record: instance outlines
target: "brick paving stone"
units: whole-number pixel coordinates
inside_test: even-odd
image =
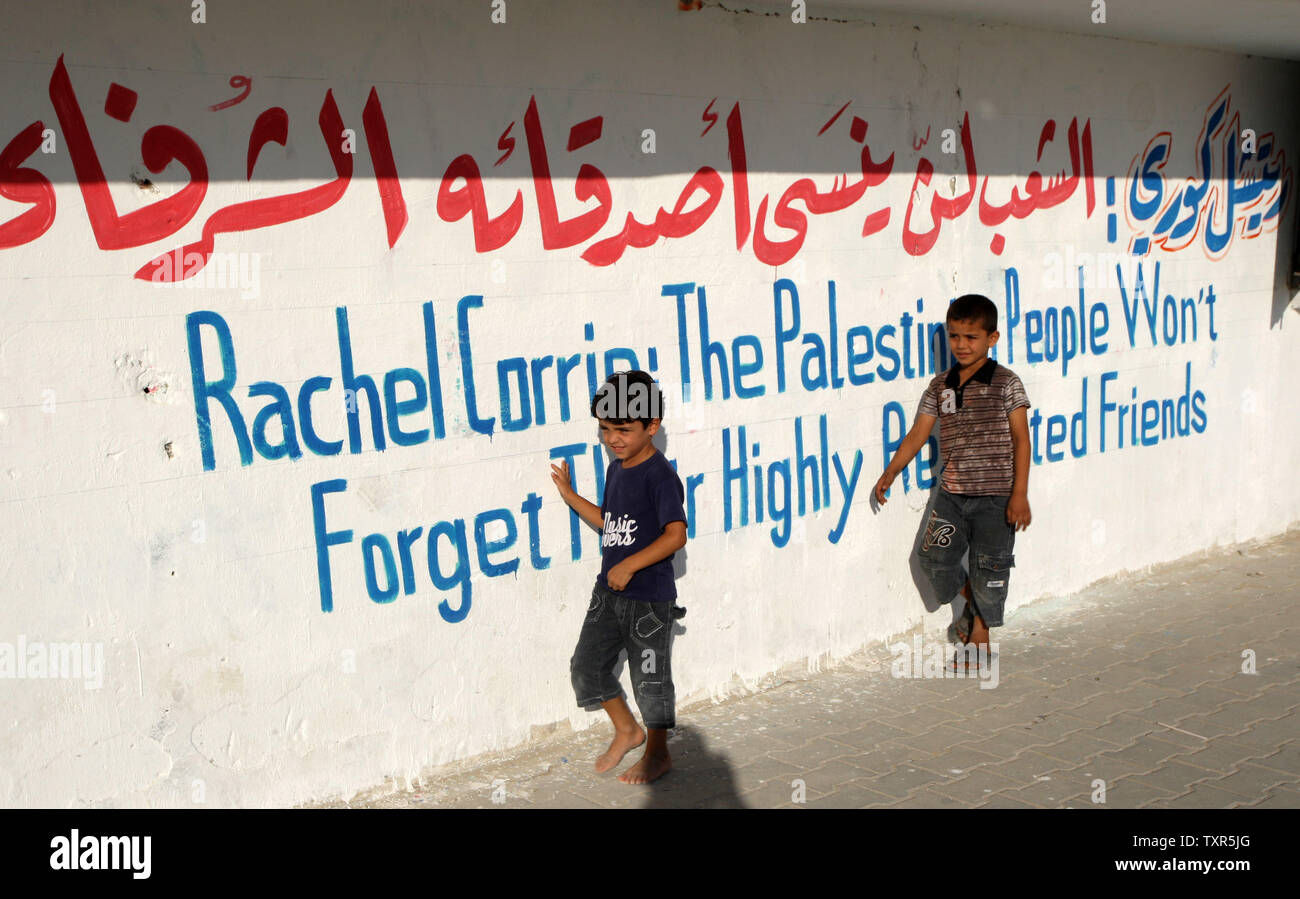
[[[919,735],[909,735],[898,738],[898,742],[916,750],[916,757],[926,757],[946,753],[954,747],[967,744],[983,737],[974,737],[971,733],[945,725],[940,725],[923,734]]]
[[[821,732],[820,728],[803,723],[786,721],[777,725],[764,727],[759,733],[784,743],[784,749],[789,749],[804,745],[808,742],[811,736]]]
[[[986,801],[978,803],[975,807],[980,808],[1005,809],[1030,809],[1035,807],[1025,802],[1010,798],[1010,796],[1004,793],[995,793],[990,795]]]
[[[916,763],[917,765],[950,777],[967,773],[979,767],[1000,763],[1002,760],[995,756],[983,753],[973,749],[966,745],[954,747],[943,753]]]
[[[1171,799],[1151,803],[1146,807],[1178,809],[1182,808],[1195,809],[1207,809],[1230,808],[1242,803],[1241,797],[1228,792],[1204,785],[1197,784],[1190,792]]]
[[[1095,810],[1104,810],[1108,808],[1107,804],[1094,802],[1090,793],[1085,793],[1074,796],[1062,802],[1061,808],[1080,810],[1084,809]]]
[[[940,702],[934,702],[929,705],[942,711],[948,716],[953,718],[977,715],[983,711],[1013,704],[1019,699],[1009,691],[1004,692],[999,688],[981,690],[976,686],[968,685],[969,688]]]
[[[969,744],[975,750],[993,755],[1004,761],[1010,760],[1023,750],[1040,745],[1023,728],[1004,728],[991,736]]]
[[[886,774],[903,764],[912,766],[934,754],[920,750],[902,741],[889,741],[873,750],[855,755],[846,755],[841,760],[872,774]]]
[[[1267,767],[1276,767],[1260,756],[1266,751],[1229,739],[1225,739],[1203,742],[1200,749],[1192,749],[1176,757],[1176,761],[1217,773],[1227,773],[1247,761]]]
[[[1001,664],[999,683],[995,688],[987,688],[981,692],[997,694],[993,699],[1002,699],[1006,697],[1013,701],[1018,699],[1031,697],[1040,698],[1050,693],[1056,686],[1049,682],[1038,678],[1029,670],[1023,671],[1014,666],[1014,659]]]
[[[1022,700],[1012,705],[982,710],[972,715],[971,721],[982,735],[990,735],[1004,728],[1020,725],[1025,725],[1034,720],[1037,706],[1030,700]]]
[[[866,808],[883,803],[892,803],[896,799],[886,794],[873,790],[860,781],[850,781],[838,786],[832,793],[808,801],[805,805],[809,808],[853,809]]]
[[[947,779],[942,774],[914,766],[901,765],[889,773],[861,779],[862,784],[869,788],[901,799],[913,791]]]
[[[541,809],[602,808],[602,806],[574,792],[562,791],[549,796],[544,800],[534,803],[530,803],[529,807]]]
[[[1300,713],[1300,692],[1296,689],[1300,683],[1273,682],[1265,684],[1254,694],[1253,699],[1277,699],[1284,705],[1289,705],[1289,711]]]
[[[1240,714],[1225,714],[1221,708],[1191,716],[1177,723],[1179,728],[1209,739],[1234,735],[1247,729],[1248,723],[1239,721]]]
[[[1124,649],[1139,655],[1150,653],[1154,656],[1161,653],[1174,650],[1184,642],[1185,638],[1174,636],[1155,629],[1153,624],[1142,625],[1138,622],[1129,622],[1130,632],[1123,642]],[[1169,659],[1161,655],[1161,661],[1167,663]]]
[[[1180,662],[1171,667],[1167,674],[1162,677],[1151,679],[1146,682],[1152,685],[1184,693],[1188,692],[1210,682],[1215,679],[1211,674],[1207,673],[1199,660]]]
[[[874,721],[856,729],[834,735],[828,738],[836,742],[865,751],[869,751],[893,739],[909,736],[907,731],[882,721]]]
[[[787,782],[794,777],[799,777],[822,793],[831,793],[838,785],[868,777],[877,772],[868,772],[862,768],[838,759],[811,770],[788,778]]]
[[[1300,809],[1300,790],[1281,789],[1272,791],[1263,799],[1253,804],[1251,808],[1269,808]]]
[[[1094,725],[1102,724],[1119,714],[1133,709],[1142,707],[1142,703],[1127,699],[1125,691],[1116,693],[1105,693],[1091,698],[1078,705],[1069,706],[1068,712],[1071,716],[1082,719]]]
[[[1135,809],[1154,801],[1166,801],[1173,798],[1173,793],[1142,780],[1142,775],[1133,775],[1108,782],[1105,797],[1105,805],[1110,808]]]
[[[1255,679],[1249,680],[1238,672],[1233,671],[1217,672],[1219,676],[1212,681],[1218,689],[1231,694],[1235,701],[1242,702],[1260,698],[1271,688],[1286,686],[1280,682],[1266,681]],[[1268,717],[1276,717],[1280,714],[1285,714],[1284,710]]]
[[[725,739],[720,733],[710,742],[710,748],[717,750],[725,748],[730,749],[734,743],[738,752],[742,753],[741,760],[761,756],[769,752],[786,749],[791,745],[788,741],[774,738],[753,728],[748,728],[741,736],[730,736]],[[593,747],[592,760],[607,746],[607,741],[598,747]],[[670,750],[675,752],[675,744],[670,742]]]
[[[769,757],[761,756],[749,763],[734,769],[733,776],[738,790],[756,789],[766,783],[777,780],[788,783],[789,781],[806,773],[794,766]]]
[[[1057,663],[1064,670],[1069,672],[1070,676],[1063,681],[1055,682],[1055,686],[1048,698],[1054,705],[1063,706],[1081,705],[1091,699],[1108,691],[1108,687],[1095,679],[1095,675],[1079,673],[1077,662],[1067,666],[1066,662]]]
[[[1090,793],[1098,787],[1097,781],[1109,783],[1122,777],[1141,773],[1141,768],[1131,763],[1114,760],[1104,763],[1099,762],[1098,758],[1093,758],[1076,765],[1064,768],[1052,773],[1053,778],[1078,785],[1079,790]]]
[[[1204,662],[1226,658],[1236,659],[1235,663],[1226,671],[1240,671],[1241,657],[1239,648],[1235,646],[1226,644],[1220,633],[1216,632],[1208,635],[1203,634],[1190,638],[1182,647],[1189,656]]]
[[[1060,712],[1048,712],[1023,725],[1017,725],[1008,729],[1028,736],[1035,740],[1035,745],[1047,745],[1057,742],[1069,734],[1093,729],[1089,723]]]
[[[1006,791],[1019,788],[1024,785],[1012,779],[999,775],[988,769],[980,769],[965,776],[932,785],[928,790],[974,805],[981,804],[1000,791]]]
[[[744,792],[739,796],[746,807],[767,809],[774,808],[792,803],[797,789],[787,782],[772,781],[760,787]],[[806,787],[804,793],[805,802],[820,798],[823,794],[810,787]]]
[[[1286,719],[1278,721],[1267,721],[1248,726],[1242,731],[1231,736],[1234,742],[1250,746],[1262,752],[1270,752],[1280,745],[1300,735],[1300,726]]]
[[[885,718],[883,722],[901,729],[915,736],[919,736],[931,730],[936,726],[941,725],[965,731],[971,731],[974,725],[974,720],[956,714],[945,708],[927,706],[918,708],[904,715]]]
[[[1140,681],[1132,681],[1126,691],[1137,704],[1135,708],[1139,709],[1146,708],[1157,702],[1175,697],[1179,694],[1166,688],[1159,687]]]
[[[1207,786],[1233,793],[1245,799],[1250,800],[1266,794],[1273,788],[1294,782],[1296,778],[1289,774],[1246,762],[1239,766],[1233,773],[1204,781]]]
[[[1154,723],[1175,724],[1181,719],[1202,713],[1206,707],[1204,701],[1196,699],[1193,695],[1172,695],[1168,698],[1162,699],[1149,706],[1129,712],[1134,717]]]
[[[911,690],[930,694],[924,701],[929,701],[935,698],[942,698],[952,694],[955,689],[959,688],[963,679],[945,676],[940,678],[928,677],[899,679],[905,680]]]
[[[802,745],[790,749],[771,752],[768,756],[806,770],[813,768],[833,759],[846,755],[852,751],[845,744],[836,742],[830,739],[820,737],[810,740]]]
[[[1101,684],[1109,691],[1117,691],[1127,689],[1139,684],[1144,677],[1159,676],[1159,673],[1139,668],[1128,662],[1116,664],[1094,672],[1093,676],[1094,682]]]
[[[1093,737],[1119,746],[1126,746],[1145,736],[1153,734],[1164,729],[1160,725],[1137,718],[1127,713],[1121,713],[1087,733]]]
[[[1155,740],[1179,747],[1182,752],[1195,752],[1208,745],[1206,741],[1202,739],[1165,726],[1160,726],[1153,732],[1141,738],[1144,741]]]
[[[1038,808],[1059,808],[1067,801],[1081,795],[1087,785],[1078,781],[1059,779],[1054,779],[1040,781],[1021,789],[997,794],[1026,803]]]
[[[988,770],[1002,778],[1013,781],[1017,789],[1033,785],[1044,777],[1052,778],[1059,772],[1068,768],[1070,764],[1057,759],[1042,755],[1035,750],[1025,750],[1014,758],[990,767]]]
[[[1300,778],[1300,741],[1294,741],[1285,745],[1276,752],[1266,755],[1262,754],[1258,757],[1252,759],[1252,763],[1284,772]]]
[[[1134,649],[1135,657],[1106,669],[1101,674],[1104,683],[1113,678],[1126,678],[1127,683],[1140,683],[1163,676],[1168,673],[1168,669],[1171,659],[1165,656],[1165,650],[1143,657],[1141,649]]]
[[[1136,766],[1137,771],[1151,771],[1167,760],[1181,755],[1184,751],[1182,747],[1158,739],[1142,737],[1136,740],[1128,746],[1105,751],[1096,756],[1096,760],[1100,766],[1112,761],[1126,762]]]
[[[619,785],[631,790],[649,791],[638,807],[671,808],[738,808],[747,807],[739,787],[729,772],[715,770],[703,772],[694,772],[682,766],[648,788],[637,786]]]
[[[1037,637],[1030,637],[1029,642],[1014,646],[1010,646],[1004,643],[1002,652],[1007,666],[1015,675],[1037,677],[1037,671],[1060,661],[1060,649],[1038,641]]]
[[[1218,772],[1207,771],[1173,759],[1150,771],[1142,772],[1133,775],[1136,780],[1149,786],[1164,790],[1176,795],[1186,792],[1196,782],[1219,776]]]
[[[922,789],[915,794],[887,807],[892,808],[948,809],[953,808],[970,808],[967,804],[948,796]]]
[[[1044,756],[1059,760],[1063,764],[1076,765],[1116,747],[1114,743],[1101,740],[1093,736],[1091,731],[1070,734],[1061,740],[1051,744],[1034,747],[1033,751]]]
[[[1242,696],[1236,692],[1223,689],[1217,683],[1203,683],[1193,687],[1178,688],[1176,692],[1180,695],[1195,699],[1200,705],[1202,709],[1209,708],[1216,708],[1223,705],[1241,700]]]
[[[1268,723],[1284,716],[1290,710],[1283,710],[1275,714],[1266,714],[1249,699],[1226,704],[1205,719],[1216,726],[1220,724],[1231,729],[1234,734],[1258,724]]]
[[[874,682],[877,687],[877,692],[873,692],[871,699],[873,704],[882,708],[881,718],[885,715],[901,715],[913,710],[920,704],[928,703],[934,699],[933,693],[918,691],[907,691],[896,686],[901,683],[909,685],[912,681],[896,679],[882,674]]]

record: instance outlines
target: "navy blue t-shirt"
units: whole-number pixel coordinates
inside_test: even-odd
[[[604,523],[602,535],[602,568],[596,582],[607,589],[606,573],[616,564],[647,547],[661,536],[666,524],[676,521],[686,521],[683,485],[676,472],[660,452],[656,451],[650,458],[632,468],[624,468],[617,458],[608,466],[601,509]],[[676,596],[672,562],[674,554],[634,574],[621,594],[632,600],[656,602],[672,601]]]

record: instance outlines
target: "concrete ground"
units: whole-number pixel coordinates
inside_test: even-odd
[[[679,807],[1150,808],[1300,807],[1300,528],[1274,539],[1200,554],[1135,575],[1103,581],[1074,596],[1040,601],[1014,612],[994,634],[999,650],[986,677],[914,677],[927,671],[886,646],[864,651],[826,671],[742,698],[681,708],[670,743],[676,769],[651,786],[628,786],[591,768],[611,736],[607,724],[425,780],[415,791],[378,788],[347,806],[433,808]],[[926,640],[920,662],[937,659]],[[622,771],[640,755],[637,750],[617,768]]]

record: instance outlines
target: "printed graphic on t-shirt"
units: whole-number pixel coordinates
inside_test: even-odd
[[[646,549],[661,537],[670,522],[686,521],[683,486],[674,469],[659,452],[643,462],[626,470],[617,459],[611,461],[606,471],[605,491],[601,502],[601,571],[596,583],[608,589],[607,573],[615,566]],[[620,593],[629,599],[648,602],[670,601],[676,597],[672,554],[636,572]]]
[[[614,546],[632,546],[635,542],[635,534],[638,526],[636,520],[625,514],[615,520],[611,514],[606,512],[604,516],[604,525],[601,544],[602,548]]]
[[[946,388],[941,391],[941,404],[940,411],[945,414],[950,413],[954,413],[957,411],[956,402],[956,392],[951,388]]]

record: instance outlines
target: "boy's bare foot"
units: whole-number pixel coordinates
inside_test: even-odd
[[[981,662],[987,666],[991,657],[989,644],[990,632],[981,616],[974,614],[971,629],[963,641],[968,646],[974,645],[976,651],[973,655],[967,651],[957,653],[953,662],[953,667],[958,670],[976,671],[980,669]]]
[[[638,762],[618,777],[619,781],[630,784],[637,784],[650,783],[670,771],[672,767],[672,762],[668,753],[665,749],[662,754],[647,751]]]
[[[645,742],[645,731],[637,725],[634,731],[617,731],[607,751],[597,758],[595,769],[598,773],[603,773],[615,767],[620,763],[627,752],[638,747]]]
[[[985,666],[989,664],[988,646],[977,647],[976,653],[971,654],[961,651],[956,652],[948,666],[956,672],[964,672],[977,673]]]

